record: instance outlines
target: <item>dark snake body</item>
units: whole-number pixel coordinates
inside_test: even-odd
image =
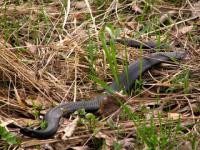
[[[39,138],[43,139],[52,137],[57,131],[59,126],[59,122],[61,117],[69,114],[74,112],[79,109],[84,109],[87,111],[97,111],[100,107],[101,103],[103,102],[106,95],[107,94],[102,94],[91,100],[66,103],[61,104],[49,110],[45,116],[45,120],[47,123],[47,128],[43,130],[35,130],[28,128],[24,128],[23,126],[20,130],[21,133],[27,136],[32,137]],[[118,85],[114,80],[110,86],[111,90],[112,89],[115,91],[120,91],[122,87],[125,91],[126,91],[130,90],[134,83],[140,76],[141,73],[143,73],[155,65],[159,64],[159,63],[171,60],[170,58],[180,59],[184,57],[185,53],[186,52],[165,52],[161,53],[156,53],[151,55],[147,57],[143,57],[132,63],[128,66],[128,80],[126,74],[124,70],[119,76],[119,82],[120,88]],[[142,66],[141,68],[142,70],[140,72],[140,65],[142,62]],[[105,90],[105,93],[109,94],[109,92]]]
[[[114,41],[118,43],[120,43],[129,47],[139,48],[146,49],[153,49],[158,48],[162,49],[166,48],[166,45],[161,44],[159,45],[156,43],[152,41],[150,41],[142,42],[137,40],[131,39],[124,38],[126,39],[121,40],[123,39],[115,39]],[[109,44],[109,43],[110,42],[106,43]]]

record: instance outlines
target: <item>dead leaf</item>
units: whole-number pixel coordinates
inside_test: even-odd
[[[50,150],[54,150],[53,146],[49,144],[43,144],[45,145],[41,145],[41,149],[44,149],[47,150],[45,149]]]
[[[181,144],[177,144],[180,145],[176,148],[178,149],[185,150],[192,150],[192,148],[193,150],[192,145],[190,141],[185,141],[185,142]]]
[[[28,42],[25,42],[26,45],[28,50],[29,50],[29,52],[33,53],[31,54],[36,54],[37,50],[37,46],[32,44]]]
[[[160,17],[160,23],[163,23],[172,16],[178,13],[176,12],[178,11],[171,10],[173,11],[170,11],[164,14]]]
[[[71,137],[75,130],[77,126],[77,124],[79,120],[79,116],[77,116],[76,119],[75,119],[69,124],[65,127],[64,132],[65,132],[63,136],[62,137],[63,140],[65,140],[69,137]]]
[[[135,145],[134,146],[133,138],[124,138],[124,139],[119,141],[119,142],[122,146],[122,148],[129,149],[134,149]]]
[[[121,105],[119,104],[127,102],[126,101],[127,96],[126,98],[126,96],[122,95],[121,94],[116,92],[114,95],[108,95],[104,97],[104,99],[103,104],[102,102],[99,109],[99,113],[104,116],[108,116],[110,115],[119,109]]]
[[[95,136],[97,138],[101,138],[105,139],[106,145],[110,147],[113,146],[114,141],[116,141],[116,138],[115,137],[111,137],[102,132],[98,132]]]
[[[71,34],[73,37],[76,37],[75,41],[83,41],[88,38],[88,34],[85,30],[81,29],[78,29]],[[77,45],[75,42],[73,43]]]
[[[123,29],[123,33],[120,35],[122,36],[126,35],[126,37],[130,36],[131,34],[132,36],[133,30],[129,29],[129,27],[124,27]]]
[[[133,4],[132,6],[132,10],[137,13],[140,14],[142,14],[143,10],[142,12],[142,8],[141,10],[140,7],[139,8],[137,4]]]
[[[75,147],[70,147],[71,149],[76,150],[87,150],[91,149],[87,146],[77,146]]]
[[[179,114],[180,113],[190,112],[192,108],[193,113],[198,113],[199,111],[199,107],[197,103],[194,103],[189,106],[188,105],[178,110]]]
[[[82,13],[78,12],[76,13],[73,14],[73,15],[76,19],[80,21],[84,21],[86,19],[86,15]]]
[[[87,8],[87,6],[85,2],[86,1],[77,1],[73,3],[72,6],[77,9],[82,9]]]
[[[15,86],[14,89],[15,95],[19,105],[23,108],[26,108],[26,104],[24,103],[19,95],[17,90]]]
[[[48,143],[54,143],[60,141],[57,139],[53,139],[43,140],[39,139],[41,140],[34,139],[32,140],[26,140],[22,141],[21,145],[20,146],[20,147],[28,149],[26,148],[29,147],[37,145],[40,145]]]
[[[138,27],[138,23],[134,22],[127,22],[126,24],[130,29],[135,31]]]
[[[168,113],[168,118],[173,120],[177,120],[182,116],[180,114],[176,113]]]
[[[194,17],[196,17],[194,16],[200,17],[200,1],[196,2],[193,6],[193,8],[191,8],[192,14]]]
[[[185,26],[179,29],[179,34],[183,35],[184,34],[188,33],[188,32],[192,31],[193,27],[193,25],[189,26]]]

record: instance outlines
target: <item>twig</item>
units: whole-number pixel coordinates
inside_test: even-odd
[[[63,4],[62,3],[61,1],[61,3],[63,7],[64,9],[65,16],[64,17],[63,26],[62,27],[65,32],[66,32],[69,37],[72,37],[70,35],[65,28],[66,23],[69,15],[70,9],[70,0],[68,0],[67,3],[67,10],[65,9]]]
[[[187,19],[179,21],[180,22],[174,23],[172,24],[159,29],[146,33],[141,35],[141,37],[143,37],[153,33],[167,29],[179,24],[192,20],[199,18],[197,17],[199,16],[194,16],[192,17],[191,17]]]
[[[88,0],[85,0],[87,6],[90,13],[91,18],[92,20],[95,31],[97,42],[99,42],[98,32],[97,29],[95,21],[95,19],[92,14],[92,11],[89,4]]]

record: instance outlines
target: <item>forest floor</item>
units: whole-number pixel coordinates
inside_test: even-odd
[[[200,58],[200,1],[190,0],[142,0],[138,1],[126,0],[95,0],[63,1],[45,0],[39,1],[13,0],[11,1],[0,1],[0,129],[0,149],[47,149],[51,150],[72,149],[78,150],[97,149],[147,149],[151,150],[158,149],[182,149],[193,150],[200,149]],[[114,76],[102,42],[114,38],[125,38],[134,39],[142,42],[147,41],[154,41],[158,46],[153,52],[166,51],[186,51],[188,55],[183,59],[170,64],[163,63],[145,72],[139,82],[133,88],[131,94],[122,96],[126,103],[113,112],[106,115],[99,115],[87,113],[82,110],[72,114],[70,118],[61,118],[59,130],[53,138],[43,140],[29,137],[20,134],[19,129],[8,125],[13,124],[20,126],[44,127],[45,122],[40,121],[48,110],[62,102],[66,102],[92,99],[103,92],[106,84],[110,84],[113,80]],[[111,59],[117,60],[117,66],[113,66],[121,73],[125,67],[126,62],[133,62],[144,55],[148,56],[151,52],[144,49],[138,49],[117,43],[112,47],[107,44],[107,49],[113,54]],[[162,44],[166,45],[164,49],[158,47]],[[112,105],[108,103],[108,108],[100,109],[111,109]],[[119,93],[115,95],[120,97]]]

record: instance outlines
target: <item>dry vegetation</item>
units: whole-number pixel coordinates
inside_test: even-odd
[[[139,1],[125,0],[88,1],[64,0],[37,0],[33,1],[25,0],[13,0],[11,1],[0,1],[0,98],[0,123],[21,140],[20,145],[9,146],[5,140],[0,140],[0,149],[16,148],[47,149],[115,149],[198,149],[199,144],[200,94],[200,58],[200,27],[200,3],[193,0],[178,1],[174,0],[143,0]],[[98,32],[108,25],[115,30],[117,38],[128,37],[143,41],[155,41],[165,43],[168,47],[163,51],[174,50],[187,51],[187,57],[178,64],[163,64],[159,67],[154,68],[144,74],[142,87],[132,94],[129,98],[125,98],[129,106],[124,106],[119,117],[116,112],[107,118],[84,115],[76,126],[77,119],[62,119],[59,131],[54,138],[45,140],[32,139],[21,135],[18,128],[6,127],[10,122],[20,126],[33,125],[39,125],[39,116],[43,115],[51,108],[61,102],[76,101],[83,99],[91,99],[102,92],[103,88],[90,79],[90,74],[94,75],[109,84],[113,77],[105,58]],[[126,47],[120,44],[116,44],[119,70],[122,72],[125,49],[129,52],[127,57],[129,62],[133,61],[140,56],[140,51],[130,47]],[[71,131],[70,137],[62,137],[66,131]]]

